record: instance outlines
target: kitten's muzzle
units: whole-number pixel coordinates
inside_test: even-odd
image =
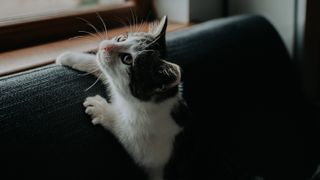
[[[119,50],[119,46],[115,45],[111,44],[113,45],[108,45],[102,49],[107,53],[109,53],[113,51],[118,51]]]

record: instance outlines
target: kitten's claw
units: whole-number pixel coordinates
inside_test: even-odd
[[[102,116],[98,116],[100,115],[97,113],[95,108],[93,107],[87,107],[85,111],[85,113],[91,116],[92,120],[92,122],[91,120],[92,124],[97,125],[95,124],[100,124],[98,123],[102,120]]]
[[[85,113],[91,116],[92,121],[91,122],[95,125],[104,123],[104,121],[107,121],[106,116],[106,112],[107,114],[109,104],[108,103],[104,98],[98,95],[97,95],[93,97],[88,97],[83,104],[85,108],[86,108]]]

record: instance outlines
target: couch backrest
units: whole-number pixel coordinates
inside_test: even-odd
[[[301,97],[295,70],[285,47],[278,34],[267,20],[259,16],[240,16],[224,19],[216,20],[193,26],[189,29],[168,34],[168,59],[181,65],[183,69],[184,94],[196,118],[192,125],[200,148],[204,147],[199,159],[206,161],[213,160],[205,153],[218,149],[216,145],[223,146],[222,150],[226,152],[245,169],[258,158],[258,154],[274,150],[273,145],[280,145],[284,137],[278,137],[289,119],[280,120],[273,112],[288,112]],[[55,65],[45,67],[0,79],[0,145],[1,163],[7,163],[6,175],[25,177],[30,176],[48,177],[101,178],[107,176],[116,179],[123,179],[127,177],[143,177],[142,173],[135,168],[132,161],[111,134],[99,127],[92,126],[84,112],[82,103],[86,97],[98,94],[105,95],[102,85],[98,83],[88,91],[84,91],[95,82],[95,78],[67,68]],[[276,127],[273,136],[263,134],[271,127]],[[266,156],[264,168],[273,165]],[[266,149],[255,152],[253,146]],[[268,138],[276,143],[264,143]],[[236,147],[239,143],[247,148]],[[289,140],[289,148],[293,141]],[[288,131],[292,131],[291,124]]]
[[[190,132],[194,138],[193,142],[195,147],[205,147],[205,149],[198,149],[186,156],[185,159],[191,158],[195,165],[183,172],[202,172],[217,174],[222,173],[214,178],[219,179],[229,173],[229,179],[250,179],[252,174],[260,175],[264,174],[266,179],[302,179],[308,177],[314,169],[308,168],[311,162],[306,155],[310,152],[306,144],[307,138],[303,137],[304,119],[310,116],[303,110],[303,98],[297,69],[291,59],[285,46],[278,33],[266,19],[260,16],[246,15],[206,22],[183,31],[171,33],[168,37],[168,59],[178,63],[183,67],[184,94],[195,117]],[[198,164],[208,164],[242,174],[242,178],[229,172],[206,169]],[[208,156],[208,151],[216,155]],[[218,166],[225,163],[226,168]],[[307,121],[314,123],[314,120],[308,119]],[[192,158],[190,154],[198,154]],[[246,176],[244,172],[251,172]],[[203,179],[207,176],[202,174]],[[189,148],[185,146],[184,151]],[[193,173],[198,175],[202,173]]]
[[[236,107],[242,110],[253,110],[245,108],[262,108],[262,106],[273,109],[278,108],[277,110],[285,108],[281,103],[288,104],[302,97],[297,72],[291,59],[279,35],[272,25],[265,19],[260,16],[244,15],[246,16],[238,16],[226,19],[211,21],[180,32],[169,33],[168,42],[169,59],[183,66],[187,89],[191,88],[192,92],[186,94],[197,96],[197,99],[201,101],[209,97],[220,106]]]

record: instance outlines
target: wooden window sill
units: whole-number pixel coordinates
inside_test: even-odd
[[[54,42],[31,47],[0,53],[0,76],[2,76],[15,73],[34,68],[42,66],[53,63],[56,57],[63,52],[67,51],[86,52],[91,51],[96,49],[99,43],[99,39],[88,35],[77,39],[71,39],[58,41]],[[182,24],[171,22],[169,22],[167,31],[169,32],[185,28],[191,25],[187,24]],[[118,34],[128,31],[127,27],[113,29],[108,31],[108,36],[112,37]],[[141,27],[141,31],[147,31],[148,24],[147,23]]]

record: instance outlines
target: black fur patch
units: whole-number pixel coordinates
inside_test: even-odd
[[[186,102],[182,99],[178,102],[178,103],[173,109],[171,113],[172,118],[174,119],[177,124],[181,127],[185,127],[189,125],[191,122],[191,118],[192,116],[190,111],[188,107]]]
[[[159,52],[155,51],[143,51],[135,60],[134,65],[130,67],[129,74],[131,79],[129,84],[132,95],[141,100],[145,101],[149,101],[153,99],[156,102],[160,102],[170,97],[175,96],[178,92],[178,87],[174,87],[169,89],[163,89],[166,85],[171,83],[175,81],[176,77],[172,74],[164,73],[164,70],[169,67],[160,59]]]

